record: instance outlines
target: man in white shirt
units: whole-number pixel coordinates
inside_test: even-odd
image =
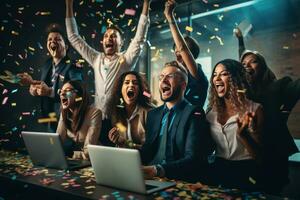
[[[105,33],[102,41],[104,52],[98,52],[86,43],[79,34],[73,12],[73,0],[66,0],[66,25],[68,37],[71,44],[77,51],[94,69],[95,81],[95,106],[103,111],[103,119],[109,119],[109,107],[112,97],[112,90],[115,80],[123,73],[127,71],[133,70],[141,53],[143,45],[146,39],[146,35],[149,24],[149,8],[150,0],[144,0],[143,7],[135,36],[132,40],[127,50],[123,52],[120,52],[122,45],[121,31],[114,27],[109,27]]]

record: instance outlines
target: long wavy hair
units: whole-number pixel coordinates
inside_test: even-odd
[[[122,96],[122,88],[124,80],[127,75],[133,75],[136,77],[138,86],[138,95],[136,101],[136,105],[148,109],[148,108],[152,108],[153,106],[151,103],[151,98],[148,97],[142,94],[145,92],[150,93],[148,85],[146,81],[138,72],[133,71],[129,71],[122,74],[121,75],[116,81],[114,85],[113,90],[112,96],[114,97],[112,103],[113,116],[112,114],[113,121],[119,121],[123,123],[124,124],[126,124],[126,121],[127,115],[124,102],[125,102]]]
[[[80,81],[76,80],[72,80],[65,83],[66,84],[68,83],[76,90],[77,100],[75,100],[75,108],[72,114],[69,109],[61,109],[63,121],[67,129],[74,133],[76,133],[81,127],[85,118],[85,115],[87,111],[89,104],[89,97],[86,88]]]
[[[226,59],[219,62],[214,66],[210,80],[209,99],[208,109],[212,109],[218,113],[218,119],[220,119],[225,112],[225,98],[221,97],[218,97],[217,92],[214,86],[213,81],[213,74],[217,65],[222,64],[230,74],[229,81],[228,99],[234,110],[239,116],[243,115],[249,108],[249,101],[247,97],[249,87],[248,83],[246,79],[246,73],[241,63],[235,60],[230,59]]]

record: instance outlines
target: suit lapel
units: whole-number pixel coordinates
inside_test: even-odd
[[[48,59],[42,69],[41,78],[42,81],[46,81],[47,76],[52,68],[52,59]]]
[[[155,141],[157,137],[159,137],[161,123],[163,115],[164,108],[164,104],[163,106],[159,107],[157,113],[155,113],[152,125],[153,127],[153,136],[151,140],[151,143]]]

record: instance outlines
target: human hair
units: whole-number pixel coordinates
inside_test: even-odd
[[[65,83],[65,84],[69,83],[74,89],[77,95],[75,102],[75,108],[72,114],[71,115],[71,111],[68,109],[61,109],[63,121],[67,129],[74,133],[76,133],[81,127],[85,118],[85,115],[87,111],[89,104],[89,97],[86,88],[82,83],[81,81],[76,80],[72,80]]]
[[[200,47],[197,41],[193,38],[187,35],[184,35],[184,39],[187,45],[187,46],[192,54],[195,60],[196,59],[197,59],[199,55],[200,51]],[[176,46],[176,45],[174,42],[173,49],[174,51]]]
[[[107,27],[107,30],[110,29],[116,30],[120,35],[122,40],[122,36],[124,32],[123,31],[120,27],[116,25],[111,24]]]
[[[186,81],[184,82],[188,83],[188,73],[186,69],[183,65],[176,61],[173,61],[165,63],[164,68],[167,67],[174,67],[178,69],[179,69],[179,73],[183,81]]]
[[[234,110],[240,116],[245,113],[248,109],[249,105],[249,101],[247,97],[247,94],[249,87],[248,83],[246,79],[246,72],[241,63],[235,60],[231,59],[226,59],[217,63],[214,67],[212,71],[212,75],[210,79],[209,100],[208,109],[212,109],[218,113],[218,119],[221,118],[225,108],[225,98],[219,97],[213,83],[213,74],[216,68],[221,63],[226,69],[230,75],[229,82],[228,99]]]
[[[114,97],[112,103],[113,115],[114,120],[119,121],[126,122],[127,113],[125,107],[122,105],[121,98],[124,103],[124,100],[122,96],[122,87],[125,79],[127,75],[133,75],[136,77],[138,86],[138,95],[136,101],[136,105],[137,105],[144,108],[152,108],[151,99],[144,95],[143,93],[145,92],[150,93],[148,85],[146,81],[138,72],[134,71],[129,71],[120,75],[120,76],[115,82],[114,87],[113,85],[112,96]]]
[[[263,88],[266,86],[267,86],[275,80],[276,80],[276,76],[275,75],[267,65],[267,64],[264,57],[257,51],[254,51],[246,50],[241,56],[240,60],[242,64],[247,55],[254,55],[256,58],[258,62],[259,67],[257,79],[256,79],[254,84],[260,88],[260,87]]]
[[[67,37],[65,33],[60,25],[56,23],[51,23],[53,24],[48,25],[47,30],[46,28],[47,38],[49,34],[52,33],[59,33],[62,37],[66,45],[68,42],[68,41]]]

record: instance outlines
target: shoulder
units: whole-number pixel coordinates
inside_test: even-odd
[[[99,109],[93,106],[89,106],[87,112],[87,117],[94,118],[101,118],[102,120],[102,111]]]

